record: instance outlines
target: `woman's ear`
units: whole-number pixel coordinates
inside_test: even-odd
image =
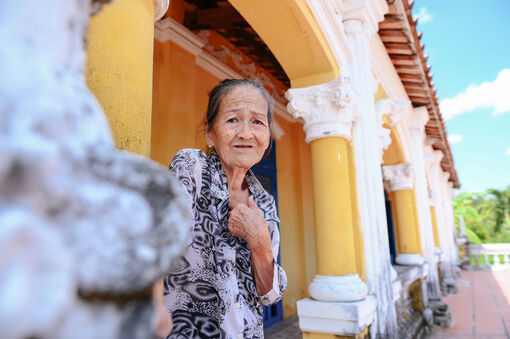
[[[211,132],[212,132],[209,128],[208,122],[204,121],[204,130],[205,138],[207,145],[208,145],[210,149],[212,145],[213,146],[214,146],[213,139],[211,136]]]

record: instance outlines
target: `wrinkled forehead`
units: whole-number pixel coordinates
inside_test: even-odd
[[[263,94],[257,88],[247,85],[241,85],[233,88],[220,100],[219,107],[220,114],[227,111],[232,109],[241,108],[246,105],[249,105],[251,109],[255,110],[257,112],[262,113],[268,118],[268,107],[269,103]]]

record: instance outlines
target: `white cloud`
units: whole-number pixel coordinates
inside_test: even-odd
[[[506,151],[506,155],[509,156],[510,156],[510,146]]]
[[[421,7],[416,15],[419,21],[419,23],[424,24],[432,20],[433,19],[433,15],[429,12],[428,11],[426,7]]]
[[[448,140],[450,144],[453,144],[461,142],[463,140],[463,136],[458,134],[452,134],[448,136]]]
[[[446,98],[440,102],[440,109],[445,119],[449,119],[453,117],[476,109],[484,108],[492,109],[494,115],[510,112],[510,69],[502,69],[499,73],[496,79],[492,82],[484,82],[479,85],[471,85],[465,90],[452,98]]]

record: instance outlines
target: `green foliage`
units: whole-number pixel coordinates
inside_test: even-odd
[[[471,230],[472,229],[466,228],[466,234],[469,239],[471,244],[482,244],[482,242],[481,240],[476,233]]]
[[[510,185],[504,190],[490,189],[484,192],[463,193],[454,198],[453,205],[456,225],[459,226],[459,216],[463,216],[466,229],[466,234],[470,239],[472,243],[487,243],[510,242]]]

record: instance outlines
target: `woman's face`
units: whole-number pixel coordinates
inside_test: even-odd
[[[269,144],[270,136],[270,131],[267,113],[268,105],[263,95],[256,89],[250,86],[237,86],[225,95],[220,102],[218,114],[212,127],[206,133],[206,140],[208,144],[214,146],[219,156],[222,163],[226,170],[239,169],[248,169],[259,162]]]

